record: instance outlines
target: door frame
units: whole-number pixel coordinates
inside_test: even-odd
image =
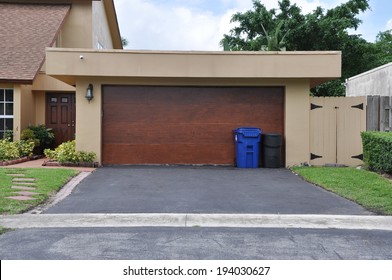
[[[68,137],[65,138],[66,141],[74,140],[76,131],[75,132],[76,126],[76,92],[72,91],[66,91],[62,92],[54,91],[47,91],[49,92],[45,92],[45,123],[46,127],[51,128],[50,122],[49,122],[51,115],[50,117],[49,106],[50,102],[49,99],[52,98],[57,97],[61,97],[61,95],[70,97],[69,110],[68,115],[69,113],[69,118],[67,126],[68,124],[69,129],[67,133]],[[60,145],[59,141],[55,141],[55,146]],[[56,133],[55,136],[56,138]],[[65,141],[60,141],[63,142]]]

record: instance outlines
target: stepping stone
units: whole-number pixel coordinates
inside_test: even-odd
[[[13,181],[20,182],[35,182],[35,179],[33,178],[14,178]]]
[[[23,190],[28,191],[32,190],[36,190],[36,189],[35,187],[19,186],[13,186],[11,187],[12,189]]]
[[[7,175],[9,176],[16,177],[23,177],[26,175],[24,174],[12,174],[8,173]]]
[[[6,197],[6,198],[20,201],[35,200],[37,199],[35,198],[34,198],[27,196],[13,196],[11,197]]]
[[[25,182],[15,181],[17,182],[13,182],[19,185],[28,186],[36,186],[36,184],[35,183]]]
[[[37,195],[39,194],[34,192],[28,191],[21,191],[17,192],[14,192],[14,193],[19,195],[22,196],[28,196]]]

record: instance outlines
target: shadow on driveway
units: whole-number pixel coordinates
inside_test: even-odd
[[[372,213],[354,203],[306,182],[290,171],[285,169],[240,169],[229,167],[136,166],[102,167],[88,177],[77,186],[71,195],[61,202],[49,209],[44,213],[209,213],[298,214],[372,215]]]

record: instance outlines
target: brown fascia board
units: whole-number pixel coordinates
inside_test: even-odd
[[[1,83],[4,84],[18,84],[27,85],[31,85],[33,84],[33,80],[28,79],[22,80],[24,79],[0,79],[0,85]]]

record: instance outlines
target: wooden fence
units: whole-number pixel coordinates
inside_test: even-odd
[[[392,131],[392,114],[391,107],[392,103],[392,98],[388,96],[367,96],[367,131]]]
[[[310,137],[311,159],[310,164],[315,165],[324,165],[328,164],[354,166],[362,164],[363,155],[362,148],[362,143],[360,133],[366,130],[366,97],[311,97],[310,112]]]

